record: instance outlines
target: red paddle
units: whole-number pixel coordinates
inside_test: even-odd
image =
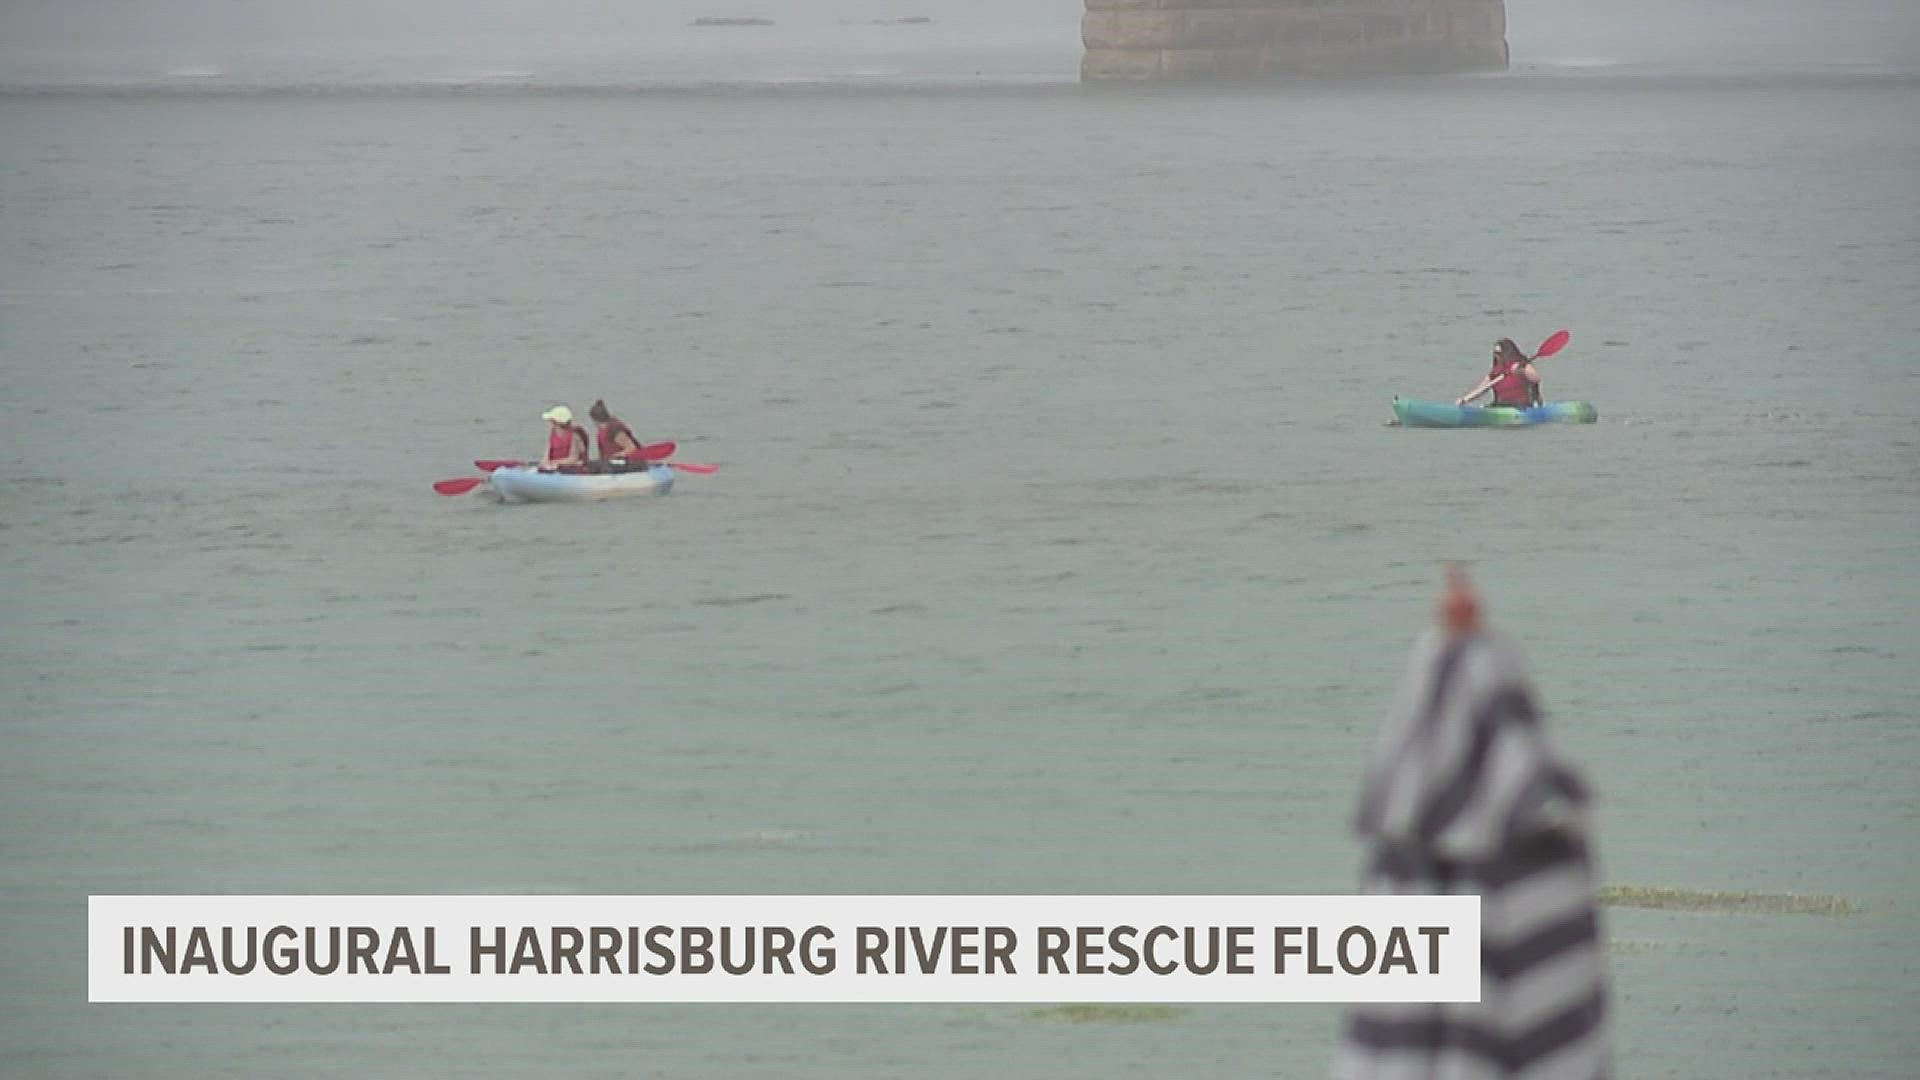
[[[432,485],[434,491],[441,495],[452,496],[465,495],[487,481],[486,476],[449,479],[436,482]],[[684,462],[667,462],[666,464],[677,471],[701,475],[710,475],[719,472],[719,465]]]
[[[467,494],[485,482],[486,476],[442,480],[432,484],[433,490],[442,495],[455,496]],[[640,452],[644,460],[650,462],[660,462],[672,454],[677,447],[672,441],[644,446]],[[709,475],[717,472],[720,466],[695,463],[669,462],[670,466],[678,470],[694,474]],[[517,461],[486,459],[479,459],[474,462],[475,466],[487,474],[499,469],[519,466],[526,463]]]
[[[1550,336],[1539,348],[1533,359],[1542,359],[1554,355],[1563,349],[1570,341],[1571,336],[1570,331],[1563,329]]]
[[[485,482],[487,478],[484,476],[449,479],[436,482],[432,485],[434,491],[439,494],[451,496],[464,495]]]
[[[641,459],[649,462],[663,460],[676,451],[677,444],[670,441],[644,446],[640,449]],[[475,467],[485,472],[491,472],[499,469],[528,463],[515,460],[477,459],[474,463]]]

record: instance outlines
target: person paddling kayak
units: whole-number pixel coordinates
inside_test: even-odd
[[[590,408],[589,416],[597,425],[597,443],[599,457],[602,463],[616,470],[625,465],[644,465],[643,444],[626,423],[613,415],[602,400],[596,400]]]
[[[1491,405],[1525,409],[1538,405],[1542,400],[1539,374],[1532,362],[1511,339],[1503,338],[1494,345],[1492,365],[1487,378],[1479,388],[1456,400],[1455,405],[1464,405],[1490,390],[1493,396]]]
[[[587,431],[574,422],[574,416],[568,406],[560,405],[549,409],[541,415],[549,424],[549,440],[546,454],[538,466],[543,471],[581,467],[587,463],[591,445]]]

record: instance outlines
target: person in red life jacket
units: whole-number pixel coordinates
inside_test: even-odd
[[[1494,346],[1492,365],[1487,378],[1481,388],[1457,400],[1455,404],[1464,405],[1488,391],[1493,395],[1490,405],[1520,408],[1528,408],[1541,403],[1540,377],[1532,362],[1511,339],[1502,338]]]
[[[547,410],[541,417],[549,423],[549,440],[546,454],[538,466],[543,471],[577,469],[587,464],[591,448],[591,442],[585,429],[575,423],[573,414],[567,406],[561,405]]]
[[[612,414],[602,400],[596,400],[590,408],[589,416],[597,424],[597,444],[599,457],[602,463],[616,470],[624,466],[645,467],[642,443],[627,424]]]

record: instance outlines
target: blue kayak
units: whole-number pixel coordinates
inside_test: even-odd
[[[1433,428],[1512,427],[1554,423],[1595,423],[1598,413],[1592,404],[1584,402],[1548,402],[1528,409],[1505,406],[1468,406],[1395,397],[1393,404],[1394,413],[1403,426]]]
[[[655,465],[645,470],[622,473],[575,473],[543,472],[531,467],[519,466],[497,469],[489,475],[488,484],[494,495],[507,502],[572,502],[636,496],[660,496],[670,493],[675,476],[674,470],[666,465]]]

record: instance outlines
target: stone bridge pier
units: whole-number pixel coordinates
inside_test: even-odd
[[[1240,79],[1504,70],[1508,64],[1505,0],[1085,0],[1083,81]]]

